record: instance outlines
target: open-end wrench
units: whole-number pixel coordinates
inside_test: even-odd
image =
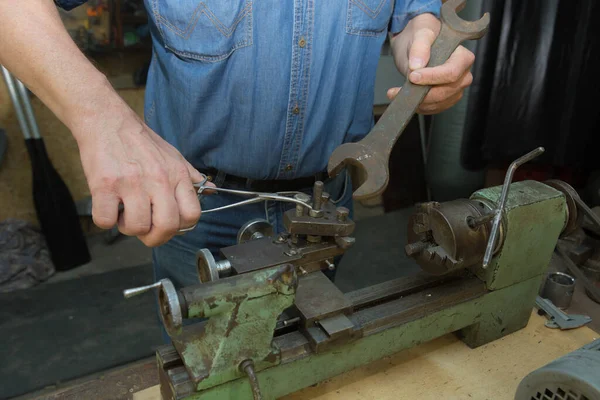
[[[366,199],[379,195],[386,189],[389,179],[388,165],[390,154],[395,143],[408,124],[431,87],[424,85],[414,85],[407,79],[397,96],[391,103],[367,136],[358,142],[344,144],[335,149],[329,160],[328,167],[328,174],[332,177],[338,174],[348,164],[362,169],[361,179],[367,179],[359,183],[352,197],[358,200]],[[478,39],[484,36],[487,32],[490,18],[489,13],[485,13],[483,17],[476,21],[465,21],[456,14],[464,7],[466,0],[449,0],[441,7],[441,30],[432,46],[430,60],[427,66],[432,67],[444,64],[462,41]]]

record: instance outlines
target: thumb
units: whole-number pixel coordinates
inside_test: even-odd
[[[194,168],[190,163],[186,161],[190,178],[193,183],[199,183],[204,182],[204,186],[209,187],[216,187],[216,185],[210,181],[206,181],[206,176]],[[207,190],[202,193],[206,194],[212,194],[215,192],[212,190]]]
[[[413,38],[413,41],[409,51],[409,68],[411,71],[425,67],[429,61],[431,47],[436,37],[434,31],[428,28],[423,28],[418,30],[417,30]]]
[[[192,182],[195,183],[202,182],[204,179],[204,175],[194,168],[190,163],[186,161],[186,163],[189,175]]]

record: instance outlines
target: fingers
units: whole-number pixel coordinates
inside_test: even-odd
[[[468,72],[455,83],[437,86],[432,87],[429,91],[423,102],[424,104],[431,103],[437,103],[442,102],[456,95],[457,93],[462,92],[472,83],[473,77],[471,72]]]
[[[459,101],[460,101],[463,96],[463,92],[460,92],[448,98],[443,101],[435,103],[422,103],[417,112],[423,115],[431,115],[439,113],[444,111],[448,109],[454,105]]]
[[[204,180],[205,176],[202,174],[192,166],[189,162],[185,161],[189,175],[190,178],[192,182],[196,183],[201,182]]]
[[[459,46],[446,62],[442,65],[434,67],[426,67],[410,73],[409,78],[412,83],[423,85],[434,85],[447,84],[456,82],[470,69],[474,62],[475,58],[474,54],[463,46]]]
[[[92,218],[94,223],[101,229],[109,229],[117,224],[119,197],[115,194],[111,192],[96,192],[92,191]]]
[[[423,104],[430,104],[442,102],[454,96],[458,93],[464,91],[473,81],[473,75],[469,70],[456,82],[450,84],[435,86],[430,89],[427,95],[423,100]],[[397,96],[401,89],[398,87],[388,89],[387,94],[388,99],[392,100]]]
[[[435,41],[436,35],[433,30],[426,28],[418,30],[415,34],[409,52],[409,70],[416,70],[425,67],[429,61],[430,57],[430,50],[433,43]]]
[[[152,225],[150,231],[146,234],[137,236],[146,246],[155,247],[165,243],[175,235],[180,226],[179,210],[177,202],[173,193],[169,191],[166,186],[165,189],[155,193],[151,199],[152,211]]]
[[[397,95],[400,91],[401,89],[400,87],[397,87],[388,89],[386,94],[389,100],[393,100]]]
[[[147,196],[141,196],[137,193],[132,193],[123,199],[123,210],[119,218],[119,231],[125,235],[132,236],[137,236],[146,234],[150,231],[152,224],[152,212],[149,199]]]
[[[191,182],[185,181],[180,181],[175,190],[175,199],[176,199],[179,211],[179,228],[182,229],[188,228],[196,224],[200,217],[201,211],[196,189],[192,186]]]

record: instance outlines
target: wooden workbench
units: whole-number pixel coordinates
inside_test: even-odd
[[[347,400],[383,399],[437,399],[512,400],[519,382],[530,372],[561,356],[566,354],[597,338],[598,334],[587,327],[566,331],[555,330],[544,327],[545,319],[534,312],[528,326],[522,330],[477,349],[470,349],[453,335],[448,335],[375,362],[287,396],[281,400],[305,400],[312,399],[325,400],[342,399]],[[133,394],[133,400],[160,400],[159,387],[154,386]]]

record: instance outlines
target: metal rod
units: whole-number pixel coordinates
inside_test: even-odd
[[[592,221],[600,230],[600,217],[589,208],[582,199],[578,196],[573,196],[574,199],[577,204],[578,208],[580,208]]]
[[[202,214],[221,211],[223,210],[241,206],[250,204],[259,203],[266,200],[256,197],[258,198],[253,198],[242,201],[211,209],[206,210],[202,209]]]
[[[493,251],[495,247],[500,224],[504,211],[509,191],[509,188],[513,178],[514,173],[519,166],[535,158],[544,152],[544,147],[539,147],[532,151],[512,162],[509,167],[506,174],[501,193],[499,202],[496,210],[492,228],[490,233],[490,237],[486,249],[482,265],[484,269],[488,267],[491,260]]]
[[[240,370],[246,373],[249,379],[252,392],[254,400],[262,400],[263,398],[260,390],[257,376],[254,370],[254,365],[252,360],[244,360],[240,365]]]
[[[300,317],[295,317],[288,320],[284,320],[282,323],[284,327],[286,327],[297,324],[300,322]]]
[[[125,298],[130,298],[137,295],[144,293],[150,290],[155,288],[159,288],[162,286],[162,282],[160,281],[153,284],[135,288],[127,289],[123,291],[123,294]]]
[[[253,197],[242,201],[211,209],[202,211],[202,213],[207,213],[219,211],[240,206],[269,200],[274,201],[288,202],[303,206],[310,210],[314,208],[307,202],[296,199],[292,197],[288,197],[288,195],[297,194],[303,192],[285,192],[286,196],[279,193],[270,193],[247,191],[232,189],[213,187],[206,186],[203,184],[193,184],[198,190],[198,194],[201,195],[204,190],[208,190],[218,192],[243,196],[255,196]]]
[[[8,89],[10,97],[12,101],[19,124],[25,140],[31,139],[31,135],[29,127],[19,98],[13,76],[11,74],[3,65],[2,67],[2,73]]]
[[[485,224],[491,221],[495,218],[495,213],[491,213],[478,217],[473,217],[469,216],[467,219],[467,223],[469,227],[474,229],[481,225]]]
[[[31,134],[34,139],[40,139],[41,135],[39,129],[31,103],[29,98],[29,94],[28,90],[22,82],[16,78],[15,78],[17,89],[20,94],[23,105],[28,122],[31,130]]]
[[[313,206],[315,210],[320,210],[322,205],[322,197],[324,185],[322,181],[318,181],[314,183],[313,192]]]

